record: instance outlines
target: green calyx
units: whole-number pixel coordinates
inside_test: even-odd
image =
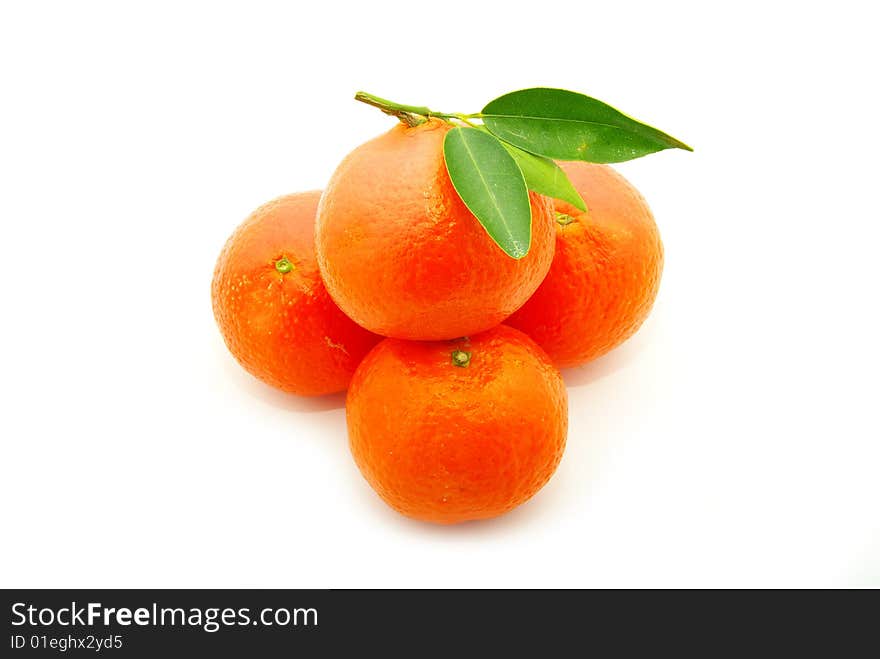
[[[287,259],[287,257],[283,257],[276,261],[275,265],[275,269],[281,274],[285,274],[291,272],[295,267],[292,262]]]
[[[469,364],[471,359],[472,353],[467,351],[459,350],[454,350],[451,354],[451,360],[453,365],[462,368],[467,367]]]

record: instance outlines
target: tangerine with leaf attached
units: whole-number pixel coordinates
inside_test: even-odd
[[[318,260],[327,289],[342,310],[363,327],[384,336],[421,340],[449,339],[481,332],[497,325],[523,304],[537,288],[551,265],[554,247],[554,219],[549,199],[529,192],[531,211],[531,246],[523,258],[513,259],[499,247],[464,203],[451,182],[444,160],[443,142],[452,125],[434,117],[414,126],[401,124],[350,152],[334,173],[319,204],[316,248]]]

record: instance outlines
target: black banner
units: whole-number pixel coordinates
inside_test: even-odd
[[[698,592],[689,593],[584,591],[450,591],[202,590],[2,590],[7,632],[0,657],[68,656],[145,657],[198,657],[217,652],[224,656],[254,657],[338,655],[355,650],[382,656],[416,656],[441,652],[470,657],[479,651],[496,657],[501,649],[515,650],[517,656],[534,652],[536,657],[554,656],[577,647],[577,654],[601,649],[600,656],[627,654],[641,648],[674,650],[697,649],[712,657],[718,650],[787,650],[807,640],[813,649],[821,647],[818,633],[830,632],[839,607],[804,607],[814,596],[791,603],[785,594],[745,594],[749,604],[742,608],[742,593],[716,603],[717,594]],[[840,652],[842,640],[851,641],[874,627],[875,605],[847,614],[844,636],[835,638],[831,647]]]

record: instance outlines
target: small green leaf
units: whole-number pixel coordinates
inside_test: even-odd
[[[482,111],[482,118],[489,131],[501,139],[529,152],[560,160],[579,160],[601,163],[621,162],[670,148],[679,148],[692,151],[691,147],[660,131],[627,116],[599,100],[571,91],[547,88],[532,88],[506,94],[488,103]]]
[[[528,188],[540,194],[564,201],[583,211],[587,210],[586,205],[581,196],[573,186],[565,173],[556,163],[547,158],[530,153],[510,144],[502,142],[503,145],[512,156],[519,166],[522,172]]]
[[[531,239],[531,206],[525,181],[518,165],[499,140],[492,135],[474,128],[456,127],[447,133],[444,140],[444,154],[447,170],[453,185],[464,203],[477,218],[492,239],[510,256],[516,259],[522,258],[528,253]]]

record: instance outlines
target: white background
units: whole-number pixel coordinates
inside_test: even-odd
[[[880,429],[878,425],[878,118],[876,32],[863,2],[656,3],[510,2],[470,3],[192,3],[3,3],[0,13],[0,244],[2,413],[0,586],[184,587],[607,586],[880,586]],[[696,153],[666,152],[618,166],[651,202],[666,244],[667,265],[655,312],[638,335],[617,352],[568,374],[571,416],[568,450],[554,479],[531,503],[495,521],[443,529],[409,521],[386,508],[360,477],[348,453],[341,396],[313,403],[276,393],[241,371],[225,350],[211,313],[209,287],[214,261],[229,232],[257,205],[282,193],[321,187],[348,150],[392,126],[392,119],[351,99],[357,89],[440,110],[474,111],[500,93],[535,85],[566,87],[593,95],[694,145]]]

